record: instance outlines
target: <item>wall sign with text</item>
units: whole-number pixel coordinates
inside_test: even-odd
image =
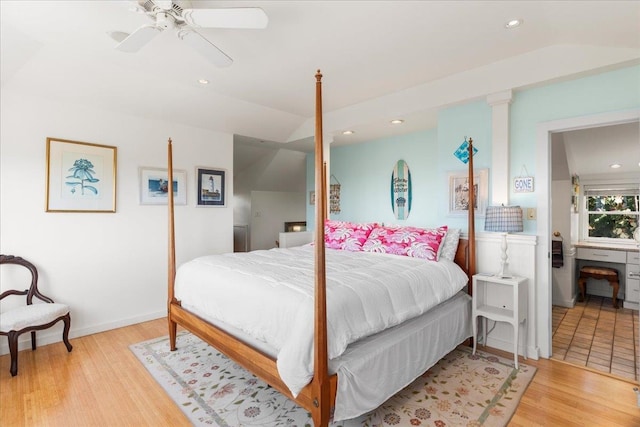
[[[534,192],[534,177],[530,176],[523,176],[521,177],[516,177],[514,180],[514,193],[523,193]]]

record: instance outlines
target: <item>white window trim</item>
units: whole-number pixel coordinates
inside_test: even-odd
[[[583,180],[581,183],[581,190],[579,196],[579,225],[580,241],[605,244],[630,246],[636,248],[638,243],[633,239],[622,239],[598,237],[588,237],[588,214],[586,200],[586,193],[587,189],[595,187],[618,188],[640,187],[639,179],[629,178],[622,178],[614,180]],[[639,215],[639,223],[640,221],[640,213]]]

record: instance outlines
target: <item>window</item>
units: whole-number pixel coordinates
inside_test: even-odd
[[[586,227],[585,237],[589,239],[633,239],[633,233],[637,226],[640,214],[639,190],[637,185],[634,189],[631,185],[615,186],[609,185],[608,188],[593,186],[585,188],[586,219],[585,223]]]

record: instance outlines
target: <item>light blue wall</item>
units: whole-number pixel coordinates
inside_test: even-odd
[[[474,158],[474,169],[489,168],[489,180],[491,180],[492,135],[491,128],[491,107],[482,99],[442,110],[439,114],[437,130],[430,130],[413,134],[382,139],[355,145],[331,148],[331,172],[341,184],[341,213],[330,218],[354,221],[374,221],[398,224],[393,215],[389,197],[390,178],[395,162],[400,159],[406,160],[410,168],[414,187],[412,212],[404,224],[428,226],[446,224],[466,229],[466,217],[448,216],[448,178],[450,172],[464,172],[467,166],[454,157],[453,153],[466,137],[472,137],[478,152]],[[640,107],[640,65],[600,74],[515,92],[510,108],[510,160],[511,181],[525,169],[529,175],[535,175],[536,141],[537,125],[542,122]],[[528,207],[537,207],[535,193],[514,193],[510,184],[510,203]],[[307,157],[307,189],[312,190],[314,183],[312,154]],[[525,233],[536,234],[536,221],[525,221]],[[313,228],[314,220],[313,206],[307,205],[307,225]],[[478,217],[477,229],[483,229],[483,219]]]
[[[551,84],[541,87],[515,92],[510,109],[510,139],[511,143],[510,162],[511,180],[522,173],[523,166],[532,176],[536,169],[536,141],[538,124],[549,121],[631,109],[640,107],[640,65],[564,82]],[[537,204],[535,193],[513,193],[513,186],[510,186],[510,203],[534,208]],[[525,221],[525,232],[535,233],[535,221]]]
[[[492,134],[491,127],[491,108],[485,101],[481,100],[458,106],[451,107],[440,112],[438,116],[438,144],[439,148],[438,165],[439,192],[437,205],[439,222],[454,227],[459,227],[466,231],[468,222],[467,215],[449,216],[449,173],[458,173],[465,174],[468,170],[468,166],[453,155],[465,138],[473,138],[473,145],[478,151],[474,157],[474,170],[490,168],[492,155],[491,138]],[[483,214],[476,220],[476,230],[484,227]],[[489,169],[489,179],[491,178]]]
[[[331,219],[359,222],[366,221],[382,222],[386,224],[399,223],[410,225],[437,226],[438,174],[438,154],[437,137],[435,129],[411,134],[391,137],[360,144],[331,148],[331,165],[332,183],[341,183],[341,213],[330,215]],[[396,162],[403,158],[408,165],[411,173],[413,202],[409,217],[402,221],[396,220],[391,206],[390,191],[391,176]],[[314,182],[313,171],[313,155],[309,155],[307,162],[307,174],[308,190],[311,190]],[[315,224],[313,207],[308,205],[307,216],[308,228]]]
[[[312,153],[312,154],[307,155],[306,162],[306,181],[307,191],[306,212],[307,230],[310,231],[314,230],[315,226],[315,206],[310,205],[310,191],[314,191],[315,181],[314,175],[315,167],[314,161],[316,156]]]

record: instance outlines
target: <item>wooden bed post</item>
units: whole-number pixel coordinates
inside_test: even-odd
[[[469,292],[468,292],[471,296],[473,291],[472,286],[472,277],[476,272],[475,236],[475,215],[474,202],[476,197],[475,193],[474,180],[473,157],[473,142],[472,138],[469,138],[468,148],[469,152],[468,172],[469,190],[468,222],[468,232],[469,246],[468,244],[469,251],[468,258]]]
[[[322,111],[322,88],[321,83],[322,75],[318,69],[316,76],[316,106],[315,139],[315,190],[316,194],[315,227],[315,280],[314,365],[314,376],[312,382],[313,407],[311,413],[315,427],[323,427],[328,426],[330,415],[330,409],[333,404],[330,400],[328,366],[327,333],[326,288],[325,253],[324,236],[324,225],[326,217],[326,165],[324,158]]]
[[[176,341],[177,323],[172,320],[170,306],[174,299],[174,290],[176,266],[175,259],[175,236],[174,213],[173,179],[172,156],[172,141],[170,137],[168,140],[168,193],[169,225],[168,260],[168,319],[170,346],[171,351],[176,351]]]

